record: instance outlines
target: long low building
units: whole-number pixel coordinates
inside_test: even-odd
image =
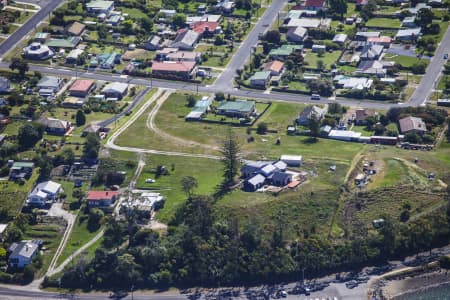
[[[152,76],[157,77],[171,79],[176,79],[187,80],[195,78],[197,67],[196,68],[197,63],[194,61],[166,61],[160,62],[154,61],[152,65]]]
[[[331,130],[328,136],[331,139],[346,141],[359,141],[360,136],[361,138],[361,133],[359,132],[350,131],[344,130]]]

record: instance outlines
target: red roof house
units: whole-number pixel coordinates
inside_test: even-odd
[[[69,90],[69,92],[71,96],[80,97],[86,97],[95,87],[95,83],[93,80],[85,79],[77,79],[72,85]]]
[[[200,21],[190,24],[190,29],[200,34],[209,33],[215,33],[219,24],[218,22]]]
[[[313,10],[315,11],[322,10],[325,8],[325,4],[326,4],[325,0],[306,0],[304,4],[304,8],[307,10]]]
[[[195,61],[164,61],[162,62],[154,61],[152,65],[152,75],[156,77],[165,78],[181,79],[184,80],[191,79],[195,75],[197,62]]]
[[[111,207],[111,205],[115,203],[120,194],[120,192],[116,191],[89,191],[88,190],[86,199],[88,206],[89,210],[91,208],[107,208]]]

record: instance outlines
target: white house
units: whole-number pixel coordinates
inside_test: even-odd
[[[27,201],[27,205],[32,206],[43,207],[47,203],[52,201],[56,199],[58,195],[62,192],[61,184],[51,181],[46,181],[36,185],[36,186],[33,190],[28,197]]]
[[[107,97],[108,98],[114,98],[121,99],[127,95],[128,91],[128,84],[124,83],[116,82],[115,82],[107,84],[102,90],[101,93]]]
[[[413,28],[411,29],[402,29],[398,31],[395,37],[396,40],[401,41],[410,41],[417,40],[420,36],[421,32],[421,28]]]
[[[339,44],[341,44],[341,45],[345,43],[347,39],[348,35],[346,34],[338,33],[340,34],[336,34],[333,38],[332,42]]]
[[[12,268],[23,268],[28,265],[32,263],[33,258],[37,255],[39,248],[39,244],[32,241],[22,241],[19,243],[14,243],[9,247],[8,251],[10,254],[8,260],[8,266]]]

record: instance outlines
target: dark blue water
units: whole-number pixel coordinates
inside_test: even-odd
[[[394,300],[450,300],[450,284],[446,284],[441,286],[427,289],[422,291],[409,294],[394,298],[396,299]]]

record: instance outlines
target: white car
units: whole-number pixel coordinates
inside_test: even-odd
[[[153,183],[156,181],[153,179],[149,178],[145,180],[145,183]]]

